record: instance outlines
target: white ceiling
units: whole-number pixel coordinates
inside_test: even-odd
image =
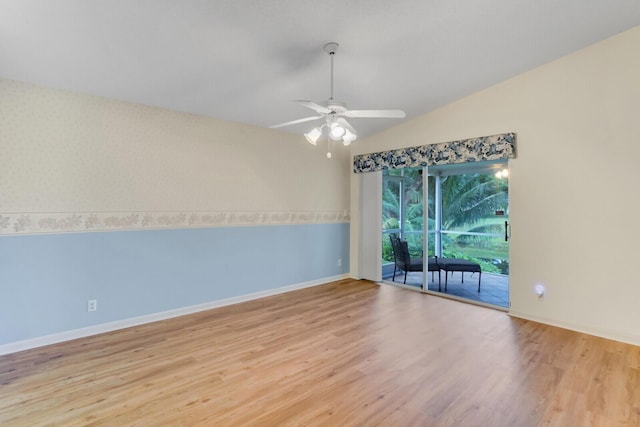
[[[407,112],[406,120],[640,24],[640,0],[206,0],[0,0],[0,77],[265,127],[313,114],[291,100],[304,99],[320,102],[329,98],[330,60],[321,47],[331,40],[341,44],[335,58],[335,97],[354,109],[401,108]],[[349,119],[362,137],[401,122],[397,119]],[[308,123],[282,129],[300,134],[311,128]]]

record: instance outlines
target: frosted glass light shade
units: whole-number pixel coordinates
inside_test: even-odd
[[[330,133],[330,137],[334,140],[338,140],[342,138],[345,134],[347,130],[341,124],[337,123],[332,123],[331,126]]]
[[[350,145],[352,141],[353,141],[356,139],[356,135],[348,130],[349,129],[345,129],[345,133],[343,137],[343,145],[346,146]]]
[[[317,145],[317,142],[321,135],[322,135],[322,131],[321,127],[317,127],[306,133],[304,135],[308,142],[312,144],[313,145]]]

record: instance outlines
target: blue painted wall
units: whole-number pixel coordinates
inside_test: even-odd
[[[307,224],[301,225],[107,232],[0,237],[0,345],[80,328],[258,292],[347,273],[349,269],[349,224]],[[89,299],[98,299],[98,311],[89,313],[86,306]],[[338,266],[338,258],[342,258],[342,266]]]

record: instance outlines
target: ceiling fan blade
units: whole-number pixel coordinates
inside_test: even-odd
[[[321,115],[317,115],[319,116],[313,116],[300,119],[296,120],[269,126],[269,128],[278,128],[296,124],[314,120],[324,117]]]
[[[332,111],[325,107],[311,101],[301,100],[294,101],[305,107],[313,110],[320,114],[327,114],[332,113],[330,112]]]
[[[346,117],[359,118],[406,118],[406,113],[402,110],[348,110],[341,114]]]

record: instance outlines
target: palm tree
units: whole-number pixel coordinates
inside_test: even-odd
[[[508,186],[506,181],[498,179],[491,174],[478,173],[474,174],[448,176],[441,179],[441,190],[443,210],[442,229],[463,232],[492,233],[500,233],[503,227],[501,219],[494,216],[496,210],[505,210],[508,205]],[[424,204],[422,198],[422,170],[418,168],[413,169],[407,168],[402,172],[404,216],[404,232],[423,230],[423,214]],[[388,181],[383,194],[383,230],[400,229],[399,219],[400,213],[399,186]],[[454,246],[463,247],[472,243],[476,246],[488,245],[488,238],[472,235],[459,235],[455,237],[445,234],[443,238],[443,247],[448,248]],[[435,188],[435,179],[428,179],[429,199],[427,205],[428,210],[429,228],[434,230]],[[407,237],[412,236],[410,245],[415,253],[422,250],[422,233],[419,234],[407,234]],[[390,244],[385,259],[392,259]],[[464,254],[456,253],[450,255],[470,257]],[[382,241],[384,249],[386,241]]]
[[[495,217],[495,212],[501,210],[506,212],[508,204],[508,185],[506,181],[486,173],[448,176],[441,181],[442,203],[443,208],[442,229],[467,233],[492,233],[497,234],[502,233],[504,217]],[[443,251],[446,255],[467,258],[473,258],[472,253],[483,253],[490,258],[507,259],[507,244],[495,238],[470,234],[453,235],[449,234],[443,234]],[[490,264],[482,266],[484,271],[500,271]],[[508,262],[504,261],[500,263],[502,272],[506,272],[508,268]]]
[[[482,218],[493,216],[496,210],[506,209],[508,198],[507,183],[489,174],[475,173],[477,174],[458,175],[444,177],[441,181],[441,188],[443,211],[443,229],[456,230],[462,228],[466,231],[472,231],[473,226],[478,224]]]

